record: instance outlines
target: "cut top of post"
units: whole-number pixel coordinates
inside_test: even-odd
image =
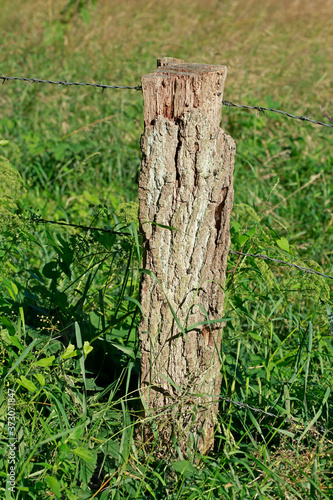
[[[144,104],[144,119],[145,125],[150,125],[157,116],[162,116],[172,121],[176,121],[185,111],[198,108],[209,121],[213,127],[219,127],[221,117],[223,93],[227,70],[225,66],[203,64],[187,63],[181,60],[172,58],[162,58],[157,60],[158,67],[153,73],[142,76],[142,85]]]

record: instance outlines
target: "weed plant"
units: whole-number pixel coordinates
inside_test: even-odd
[[[156,460],[157,440],[147,447],[134,440],[134,426],[138,416],[139,339],[137,334],[140,315],[139,292],[141,244],[137,218],[137,185],[140,163],[139,137],[142,132],[142,95],[133,91],[102,91],[12,82],[0,87],[0,211],[0,357],[0,438],[3,449],[8,449],[8,389],[15,390],[15,431],[16,487],[14,492],[5,489],[9,464],[7,450],[0,459],[1,497],[20,499],[67,498],[71,500],[86,499],[330,499],[333,491],[333,441],[332,426],[333,338],[331,280],[249,257],[229,256],[224,315],[234,318],[224,326],[221,355],[223,379],[214,451],[207,456],[181,457],[174,448],[172,460]],[[156,57],[168,55],[190,61],[229,66],[224,98],[238,103],[266,105],[323,120],[319,105],[331,116],[332,73],[330,63],[333,37],[329,22],[333,13],[332,2],[217,1],[187,1],[151,2],[64,1],[56,5],[51,2],[4,1],[0,23],[2,30],[1,72],[8,75],[133,85],[145,74],[154,70]],[[235,201],[231,224],[232,250],[261,253],[332,275],[332,131],[280,117],[224,108],[222,126],[236,140]],[[87,229],[45,224],[43,219],[78,224]]]

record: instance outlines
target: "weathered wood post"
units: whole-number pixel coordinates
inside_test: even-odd
[[[158,60],[158,69],[142,78],[145,129],[141,139],[142,164],[139,182],[139,216],[144,242],[144,255],[143,268],[149,271],[143,274],[140,291],[141,303],[144,316],[140,325],[141,361],[141,391],[143,406],[146,416],[154,416],[155,427],[159,433],[160,452],[164,454],[173,440],[185,456],[195,449],[205,454],[213,445],[221,381],[220,368],[221,322],[207,324],[207,320],[220,320],[223,315],[223,290],[230,239],[229,223],[233,200],[233,171],[235,148],[234,140],[220,128],[223,92],[227,67],[198,64],[188,64],[176,59],[166,58]],[[146,440],[151,431],[148,425],[143,425],[143,433]],[[187,332],[188,327],[200,323]]]

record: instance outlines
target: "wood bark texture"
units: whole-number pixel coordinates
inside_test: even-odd
[[[166,453],[172,441],[186,457],[196,449],[203,453],[209,452],[214,443],[214,428],[218,411],[221,380],[220,367],[221,323],[199,324],[204,322],[221,319],[223,315],[223,291],[230,240],[229,223],[233,200],[233,174],[235,143],[220,127],[222,101],[226,70],[224,66],[188,64],[176,59],[158,59],[158,70],[142,78],[145,129],[141,139],[142,163],[139,184],[139,215],[144,245],[143,268],[148,271],[142,275],[140,297],[143,314],[140,327],[141,367],[141,394],[145,416],[152,419],[154,426],[142,425],[143,439],[150,438],[153,426],[159,436],[160,453]]]

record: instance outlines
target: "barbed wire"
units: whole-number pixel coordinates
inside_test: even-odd
[[[265,255],[261,254],[255,254],[229,250],[229,253],[237,255],[246,256],[250,256],[250,257],[262,259],[285,265],[296,268],[304,272],[311,274],[315,274],[326,278],[333,279],[333,276],[324,274],[314,270],[310,268],[305,268],[296,264],[291,263],[277,259],[269,257]]]
[[[223,100],[222,102],[224,106],[228,107],[232,106],[233,107],[252,110],[256,110],[260,112],[263,112],[268,111],[277,113],[286,116],[290,118],[313,123],[318,125],[325,126],[333,129],[333,125],[325,123],[320,121],[314,120],[308,117],[297,115],[293,115],[287,112],[280,110],[279,110],[272,108],[263,107],[258,105],[256,106],[242,105],[233,103],[233,102]]]
[[[32,83],[40,83],[51,84],[59,86],[88,86],[102,89],[103,92],[106,89],[129,89],[138,91],[143,89],[139,84],[135,86],[106,85],[102,83],[98,84],[82,82],[74,82],[60,81],[44,80],[36,78],[18,77],[5,76],[1,75],[2,85],[9,81],[17,80]],[[312,119],[308,117],[297,115],[293,115],[290,113],[272,108],[258,106],[253,106],[238,104],[223,99],[222,104],[227,107],[234,107],[243,109],[254,110],[261,112],[274,112],[288,117],[294,119],[310,122],[315,124],[332,128],[332,125]],[[333,276],[324,274],[309,268],[304,268],[301,266],[277,259],[272,258],[265,255],[246,253],[234,251],[229,251],[229,253],[267,260],[296,268],[304,272],[312,274],[316,274],[333,280]],[[40,223],[47,223],[73,227],[85,230],[94,230],[118,234],[129,235],[131,233],[122,233],[108,229],[94,228],[86,226],[72,224],[41,219],[37,219],[33,222]]]
[[[263,410],[258,408],[256,408],[247,404],[242,402],[238,402],[234,400],[228,398],[221,395],[219,398],[236,406],[247,409],[257,412],[270,416],[275,417],[273,418],[278,418],[279,416]]]
[[[107,233],[112,234],[116,234],[122,236],[131,236],[131,233],[125,233],[118,230],[118,232],[112,228],[101,228],[76,224],[69,223],[60,221],[47,220],[36,216],[33,217],[25,220],[25,221],[33,223],[42,224],[51,224],[58,225],[80,229],[87,231],[95,231]],[[124,226],[122,229],[128,226]]]
[[[16,80],[29,82],[32,83],[42,83],[51,84],[59,86],[88,86],[93,87],[102,88],[102,90],[109,89],[132,89],[137,91],[142,90],[142,86],[138,84],[135,86],[108,85],[103,84],[102,82],[99,84],[79,82],[56,81],[48,80],[44,80],[36,78],[18,77],[14,77],[0,76],[0,79],[2,79],[2,86],[8,81]]]
[[[101,84],[81,82],[68,82],[64,80],[57,81],[49,80],[44,80],[37,78],[18,77],[6,76],[1,75],[0,80],[2,80],[2,86],[8,81],[18,80],[32,83],[47,84],[51,84],[59,86],[86,86],[100,88],[104,91],[106,89],[120,89],[142,91],[142,86],[138,84],[135,86],[111,85],[106,85],[101,82]],[[222,104],[227,107],[233,107],[250,110],[256,110],[260,112],[272,112],[277,113],[292,119],[296,119],[302,121],[310,122],[317,125],[333,128],[333,124],[329,124],[316,120],[314,120],[308,117],[299,115],[294,115],[288,112],[272,108],[260,106],[259,105],[253,106],[234,103],[223,99]]]
[[[77,229],[96,231],[120,235],[121,236],[131,236],[131,233],[126,233],[119,231],[117,231],[112,228],[99,228],[95,227],[69,223],[61,221],[46,220],[38,216],[34,216],[25,220],[28,222],[40,224],[52,224],[76,228]],[[315,274],[326,278],[333,279],[333,276],[324,274],[310,268],[305,268],[296,264],[291,263],[281,260],[269,257],[265,255],[261,254],[257,254],[241,252],[237,251],[229,250],[229,253],[241,256],[247,256],[255,258],[267,260],[299,269],[303,272],[311,274]],[[128,226],[125,226],[120,229],[123,229]]]

